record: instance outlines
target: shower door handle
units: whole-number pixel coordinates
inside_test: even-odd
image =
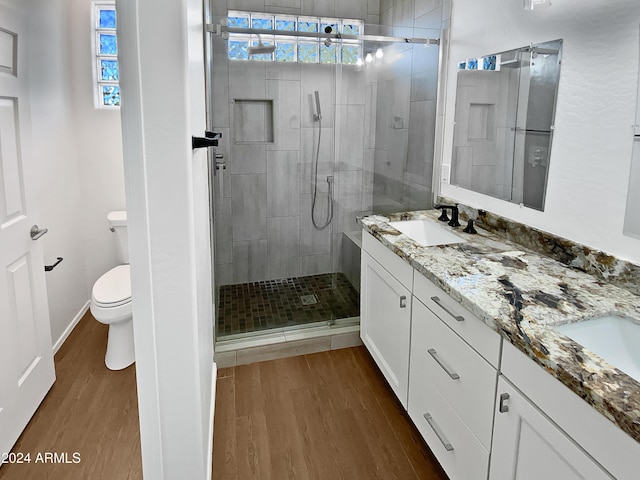
[[[213,146],[217,147],[219,139],[222,138],[222,133],[209,131],[205,131],[205,137],[200,137],[192,136],[192,149],[201,148],[211,147]]]

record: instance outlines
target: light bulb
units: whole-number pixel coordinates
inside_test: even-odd
[[[380,48],[378,48],[375,54],[376,58],[382,58],[384,54],[382,49]]]
[[[367,63],[371,63],[373,61],[373,57],[371,53],[367,53],[365,59],[365,60]]]
[[[358,66],[362,66],[363,64],[363,62],[362,58],[358,58],[356,62],[357,67]]]

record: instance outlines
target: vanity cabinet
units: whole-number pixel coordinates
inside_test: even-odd
[[[543,478],[636,480],[640,471],[640,444],[512,344],[501,340],[500,335],[454,299],[365,231],[363,235],[361,303],[361,338],[414,423],[451,480],[525,480]]]
[[[524,471],[518,473],[517,478],[614,478],[618,480],[638,480],[640,470],[640,444],[551,375],[509,342],[504,342],[502,351],[501,380],[498,388],[492,449],[491,479],[515,478],[513,470],[519,462],[541,463],[536,468],[542,468],[548,463],[561,460],[569,464],[577,472],[581,472],[582,464],[592,463],[608,474],[597,476],[599,469],[593,469],[594,474],[578,477],[552,475],[526,476]],[[504,404],[510,411],[501,414],[499,398],[504,392],[510,396]],[[567,440],[580,452],[566,453],[560,445]],[[530,406],[537,415],[530,413]],[[554,456],[553,449],[559,451]]]
[[[501,376],[498,383],[494,432],[494,437],[489,480],[532,480],[556,478],[566,480],[610,480],[614,478],[608,474],[568,436],[555,425],[505,378]]]
[[[406,410],[407,407],[411,313],[412,268],[388,250],[372,237],[364,231],[361,265],[361,338],[391,387]],[[382,259],[382,263],[372,257]],[[388,252],[391,257],[383,254]]]
[[[450,479],[486,480],[488,472],[497,371],[441,319],[414,296],[412,315],[412,332],[411,339],[408,413]],[[467,316],[464,321],[480,321],[472,317]],[[499,337],[497,347],[499,354]]]

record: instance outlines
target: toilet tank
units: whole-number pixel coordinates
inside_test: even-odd
[[[115,211],[109,213],[107,217],[113,232],[115,233],[118,256],[119,261],[124,264],[129,264],[129,256],[127,234],[127,216],[126,211]]]

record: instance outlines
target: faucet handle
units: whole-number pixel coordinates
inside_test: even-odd
[[[463,231],[463,232],[471,234],[477,234],[477,230],[474,227],[474,221],[473,219],[469,219],[467,225]]]

